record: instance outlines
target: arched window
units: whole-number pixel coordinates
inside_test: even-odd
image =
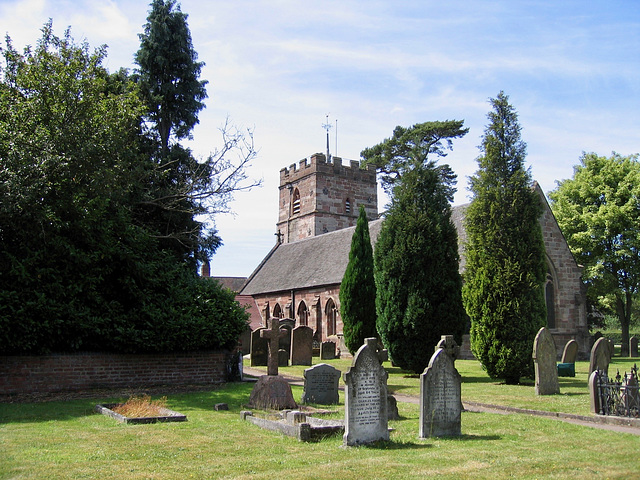
[[[273,309],[273,317],[276,318],[282,318],[282,311],[280,305],[277,303],[276,303]]]
[[[336,335],[336,324],[337,310],[334,301],[331,299],[329,299],[326,304],[325,309],[325,315],[327,328],[326,331],[327,336]]]
[[[298,189],[296,188],[293,193],[292,202],[292,215],[296,215],[300,213],[300,194]]]
[[[304,326],[308,326],[308,321],[309,313],[306,305],[304,301],[301,301],[299,305],[297,310],[297,314],[299,325]]]
[[[555,287],[552,276],[549,272],[547,275],[547,280],[545,286],[545,298],[547,310],[547,327],[551,329],[556,328],[555,301]]]
[[[351,202],[349,198],[348,197],[345,201],[345,214],[349,215],[350,213],[351,215]]]

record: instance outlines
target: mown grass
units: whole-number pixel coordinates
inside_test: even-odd
[[[508,385],[488,377],[477,360],[457,360],[455,365],[462,378],[462,400],[528,409],[586,415],[590,415],[590,401],[587,387],[589,362],[575,362],[576,377],[559,377],[561,395],[543,396],[535,395],[534,380],[523,378],[520,385]],[[390,393],[415,396],[420,395],[420,381],[419,376],[392,366],[386,361],[384,365],[388,373],[388,388]],[[614,357],[609,368],[610,376],[615,376],[616,372],[629,372],[638,359]],[[351,365],[351,359],[321,360],[314,358],[313,363],[328,363],[345,373]],[[280,373],[287,376],[302,377],[306,366],[280,367]],[[255,367],[259,370],[266,372],[266,367]]]
[[[462,438],[418,439],[419,406],[408,403],[399,403],[401,420],[389,422],[393,430],[390,441],[366,447],[343,448],[341,437],[329,438],[317,443],[300,443],[295,439],[261,429],[240,419],[240,413],[248,399],[252,387],[251,383],[235,383],[212,391],[167,395],[167,407],[188,416],[188,422],[145,425],[125,425],[93,412],[94,404],[121,402],[127,398],[105,398],[18,404],[0,404],[0,479],[137,479],[234,478],[241,479],[286,478],[308,479],[413,478],[437,477],[447,479],[565,478],[579,475],[586,478],[637,478],[640,436],[601,430],[528,415],[514,414],[506,415],[464,412],[462,418]],[[482,377],[482,370],[470,363],[456,362],[466,382],[466,399],[484,401],[468,397],[474,392],[483,395],[488,404],[508,396],[497,383]],[[414,391],[419,380],[391,370],[390,385],[405,394]],[[528,399],[525,389],[534,390],[529,385],[514,389],[516,396]],[[554,397],[543,397],[542,407],[554,408]],[[223,402],[229,404],[229,411],[214,411],[214,404]],[[294,398],[301,398],[303,388],[294,386]]]

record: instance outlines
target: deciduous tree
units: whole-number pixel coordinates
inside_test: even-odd
[[[580,164],[575,167],[573,178],[558,182],[557,188],[549,194],[554,214],[571,250],[577,261],[585,267],[583,277],[588,285],[588,297],[600,308],[614,312],[621,324],[623,353],[628,353],[630,323],[634,297],[638,295],[640,284],[640,163],[637,155],[624,156],[614,153],[609,158],[590,153],[580,157]]]

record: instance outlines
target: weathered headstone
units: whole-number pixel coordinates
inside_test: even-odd
[[[268,356],[267,369],[268,375],[264,375],[259,378],[251,393],[248,405],[255,408],[272,409],[291,409],[297,407],[289,383],[282,377],[278,375],[279,340],[283,333],[280,330],[279,319],[272,317],[269,321],[269,328],[261,330],[260,336],[268,341]]]
[[[292,331],[295,326],[295,320],[288,318],[279,319],[279,326],[281,333],[279,340],[279,344],[278,348],[287,351],[287,358],[289,358],[291,353]]]
[[[575,363],[577,358],[578,348],[578,343],[574,339],[570,339],[566,344],[564,348],[561,363]]]
[[[596,370],[604,371],[607,376],[608,374],[608,368],[611,358],[611,352],[608,339],[605,337],[600,337],[594,344],[591,350],[589,373],[590,374]]]
[[[455,367],[452,358],[446,353],[445,349],[438,349],[431,358],[428,366],[420,377],[420,414],[419,437],[424,438],[435,436],[461,436],[461,414],[462,410],[461,395],[461,377]]]
[[[638,346],[639,340],[637,336],[632,336],[629,341],[629,351],[630,357],[638,357]]]
[[[535,338],[533,348],[533,357],[535,369],[535,391],[536,395],[551,395],[560,393],[556,363],[556,349],[553,337],[546,327],[541,327]]]
[[[434,354],[439,349],[444,349],[446,353],[450,356],[455,365],[455,360],[459,357],[460,349],[455,340],[453,335],[442,335],[440,340],[436,346]]]
[[[312,365],[313,332],[313,328],[306,326],[298,326],[292,330],[291,355],[291,365]]]
[[[397,403],[397,399],[392,395],[387,395],[388,411],[388,420],[398,420],[400,417],[398,408]]]
[[[288,352],[284,349],[279,349],[278,352],[278,367],[285,367],[289,366],[289,356]]]
[[[335,359],[336,355],[336,346],[335,342],[327,341],[321,343],[320,352],[320,360],[328,360]]]
[[[302,396],[301,403],[330,404],[335,404],[339,403],[339,397],[338,388],[341,371],[332,366],[325,363],[321,363],[310,368],[304,370],[304,391]]]
[[[388,422],[387,373],[380,363],[377,353],[377,338],[367,338],[364,345],[359,348],[354,357],[351,368],[343,375],[345,386],[345,432],[343,438],[343,445],[350,446],[372,443],[376,441],[389,439]]]
[[[591,412],[595,414],[601,414],[602,406],[602,402],[600,388],[600,374],[597,370],[590,373],[588,381],[588,386],[590,398],[590,404]]]
[[[251,334],[250,361],[250,366],[267,366],[268,360],[268,342],[266,338],[261,337],[261,331],[266,329],[261,327],[254,330]]]

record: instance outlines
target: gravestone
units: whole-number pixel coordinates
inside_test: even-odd
[[[288,352],[284,349],[279,349],[278,352],[278,367],[285,367],[289,366],[289,357]]]
[[[597,414],[601,414],[602,405],[599,386],[599,374],[596,370],[590,373],[588,381],[588,387],[590,398],[590,408],[592,413]]]
[[[419,438],[425,438],[436,436],[461,436],[461,414],[462,410],[461,393],[461,377],[455,368],[453,360],[447,353],[445,349],[438,349],[431,358],[428,366],[420,377],[420,413]]]
[[[604,371],[607,376],[608,374],[608,368],[611,358],[611,354],[610,345],[608,339],[604,337],[600,337],[594,344],[591,350],[589,373],[590,374],[596,370]]]
[[[291,365],[312,365],[313,333],[312,328],[307,326],[298,326],[292,330],[291,355]]]
[[[556,363],[556,349],[552,334],[543,326],[538,332],[535,338],[533,348],[533,357],[535,369],[535,391],[536,395],[551,395],[560,393]]]
[[[265,330],[265,328],[261,327],[254,330],[251,334],[250,361],[250,366],[267,366],[268,360],[268,342],[266,338],[261,337],[261,331]]]
[[[629,351],[630,357],[638,357],[638,340],[639,340],[637,336],[632,336],[629,341]]]
[[[446,353],[450,356],[455,365],[455,360],[459,357],[460,349],[455,340],[453,335],[442,335],[440,340],[436,346],[434,354],[439,349],[444,349]]]
[[[570,339],[566,344],[564,348],[561,363],[575,363],[577,358],[578,348],[578,343],[574,339]]]
[[[303,374],[304,378],[304,391],[302,396],[301,403],[307,403],[324,404],[326,405],[339,403],[339,397],[338,388],[341,371],[330,365],[322,363],[304,370]]]
[[[291,353],[292,331],[295,326],[295,321],[289,318],[284,318],[279,320],[279,327],[281,332],[283,333],[279,340],[279,349],[284,349],[287,353],[287,358],[289,358]]]
[[[290,385],[284,378],[278,375],[279,338],[286,333],[280,331],[279,319],[272,317],[269,321],[269,328],[262,329],[260,336],[268,341],[268,351],[267,372],[269,373],[258,378],[258,380],[251,393],[248,405],[255,408],[283,410],[281,409],[292,409],[298,407],[293,397]]]
[[[389,440],[388,422],[387,373],[380,363],[377,353],[377,338],[367,338],[364,345],[360,347],[353,358],[352,365],[343,376],[345,384],[345,432],[343,438],[343,445],[350,446],[366,444],[381,440]]]
[[[320,360],[330,360],[336,358],[336,344],[330,341],[326,341],[321,343],[320,352]]]

